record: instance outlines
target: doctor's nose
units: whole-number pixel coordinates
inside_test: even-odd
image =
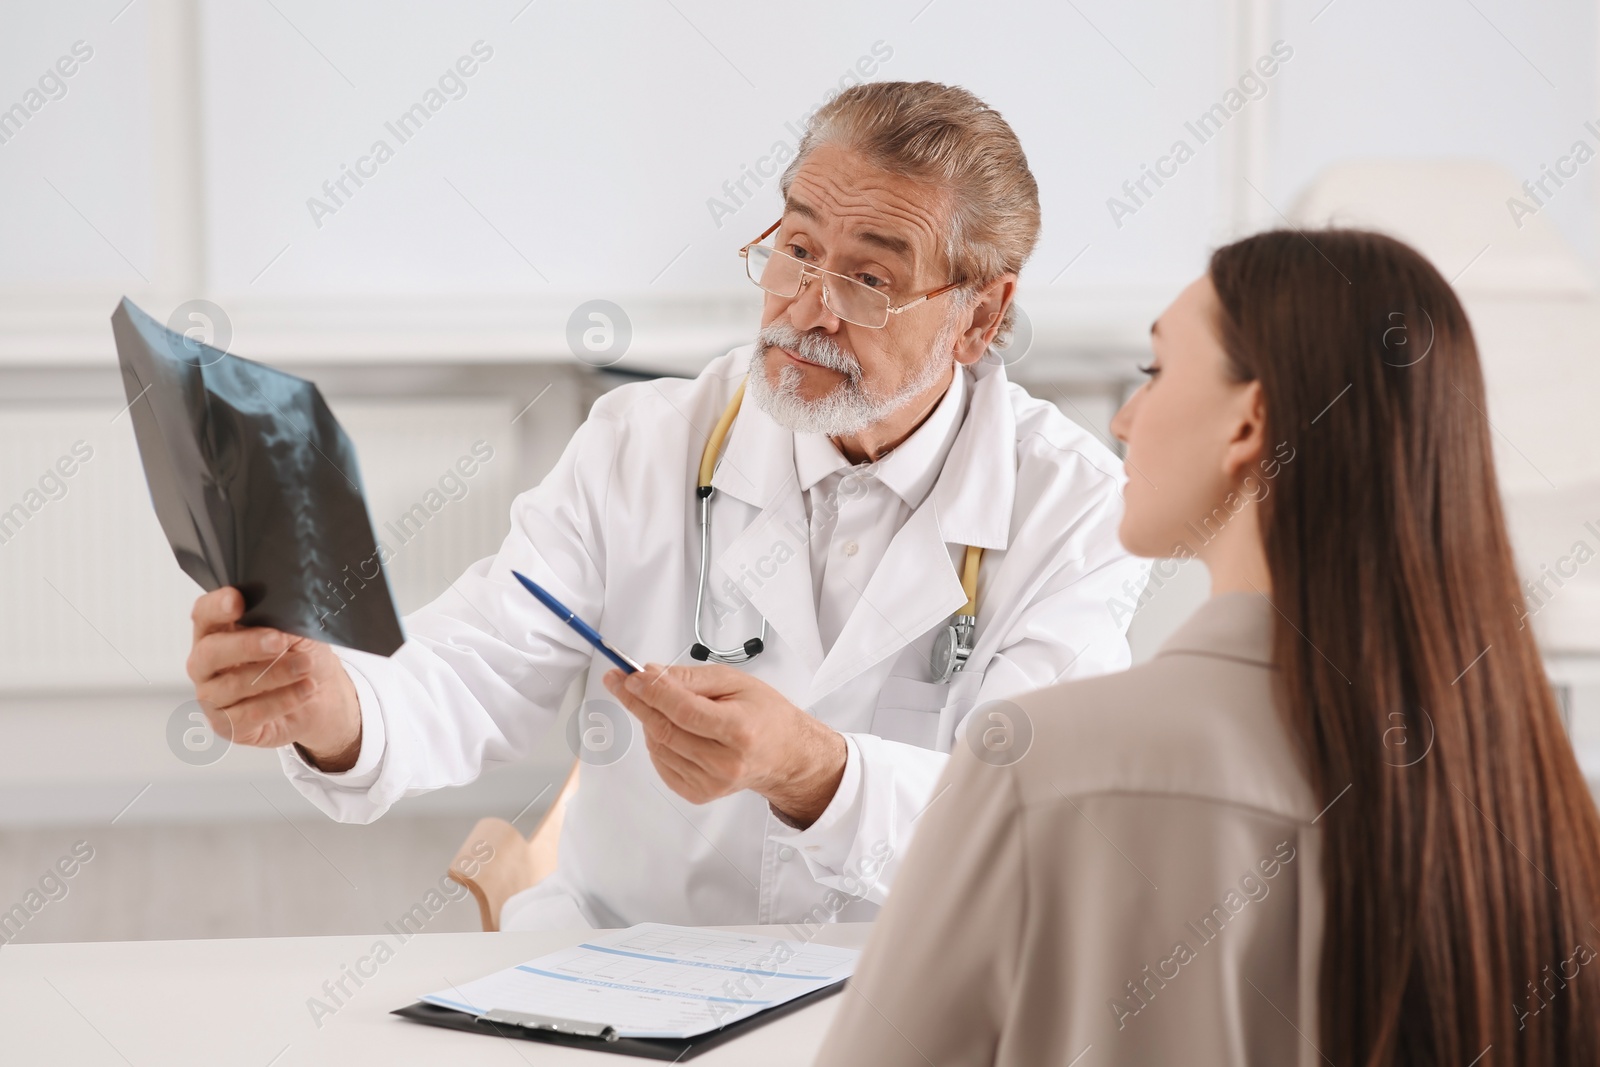
[[[807,275],[802,278],[800,290],[790,303],[787,314],[792,326],[802,332],[817,328],[827,333],[834,333],[839,329],[841,321],[823,302],[823,281],[813,276]]]

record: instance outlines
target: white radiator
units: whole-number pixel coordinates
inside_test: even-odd
[[[0,408],[0,691],[53,691],[185,686],[184,664],[190,643],[189,609],[200,590],[177,566],[153,512],[128,415],[109,405],[48,407]],[[496,550],[506,532],[509,505],[526,473],[517,451],[516,408],[510,400],[475,399],[439,401],[347,401],[331,404],[356,445],[375,529],[394,554],[387,572],[402,614],[432,599],[471,562]],[[472,477],[461,477],[453,465],[464,455],[477,461]],[[387,526],[411,511],[404,540]],[[411,509],[422,504],[427,521]]]

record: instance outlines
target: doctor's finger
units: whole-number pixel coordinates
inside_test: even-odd
[[[622,687],[644,696],[651,705],[682,729],[717,742],[732,743],[739,735],[743,716],[729,705],[722,705],[683,687],[670,675],[654,675],[644,678],[634,675]]]
[[[197,641],[206,634],[219,630],[225,630],[238,620],[244,611],[243,597],[235,587],[225,586],[204,594],[196,599],[190,616],[194,625],[193,640]]]
[[[725,745],[683,729],[658,710],[624,690],[619,694],[624,704],[639,720],[647,743],[653,752],[659,749],[666,749],[715,778],[720,779],[725,777],[721,770],[729,761],[730,753]]]
[[[625,687],[620,687],[614,692],[625,708],[637,718],[648,741],[658,744],[668,743],[674,735],[683,733],[671,720],[652,704],[631,692]]]
[[[717,781],[731,779],[737,772],[737,766],[740,762],[739,756],[723,744],[685,730],[663,717],[661,725],[657,730],[645,729],[647,743],[666,749]]]
[[[205,681],[226,670],[242,665],[256,663],[265,665],[283,655],[295,638],[270,628],[253,627],[240,630],[208,633],[197,640],[192,648],[187,667],[189,677],[197,683]]]
[[[297,724],[302,724],[309,704],[315,694],[315,686],[305,681],[251,697],[223,708],[206,708],[215,729],[222,730],[221,719],[231,726],[233,740],[238,743],[264,747],[279,747],[295,739]]]
[[[661,779],[674,794],[694,801],[695,790],[678,773],[658,759],[653,749],[650,754],[652,763]]]
[[[310,654],[304,651],[291,651],[268,663],[249,663],[223,671],[196,686],[197,697],[204,702],[210,702],[219,707],[226,707],[253,696],[291,685],[312,672],[313,666]]]
[[[704,803],[727,793],[726,783],[716,778],[677,751],[665,746],[649,744],[649,750],[653,763],[666,781],[669,771],[678,781],[668,783],[679,795],[697,804]]]
[[[607,675],[603,680],[608,689],[626,709],[638,718],[647,726],[662,714],[647,701],[634,694],[626,685],[614,680],[613,675]]]
[[[662,675],[691,693],[710,698],[734,695],[748,689],[752,681],[751,676],[730,666],[721,664],[676,664],[658,669],[655,665],[647,665],[646,672],[652,676]]]
[[[638,718],[647,731],[653,729],[660,730],[664,724],[670,724],[672,720],[664,715],[658,703],[659,697],[668,689],[668,685],[652,685],[645,681],[643,675],[623,675],[619,670],[608,673],[603,679],[609,691],[622,703],[624,707]]]

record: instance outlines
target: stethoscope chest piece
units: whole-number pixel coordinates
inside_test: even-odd
[[[963,668],[971,653],[976,619],[972,616],[963,614],[953,617],[952,621],[936,635],[930,659],[930,671],[935,682],[946,683]]]

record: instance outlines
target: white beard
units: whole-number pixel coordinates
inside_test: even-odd
[[[781,319],[761,329],[752,358],[746,392],[777,423],[794,432],[814,433],[832,437],[855,435],[891,416],[952,372],[951,350],[957,319],[952,312],[930,348],[930,355],[914,376],[888,397],[871,398],[864,389],[860,364],[830,338],[818,333],[801,333]],[[796,352],[801,358],[844,374],[847,378],[827,394],[812,401],[801,395],[802,371],[794,366],[781,366],[776,384],[770,381],[767,360],[774,347]]]

